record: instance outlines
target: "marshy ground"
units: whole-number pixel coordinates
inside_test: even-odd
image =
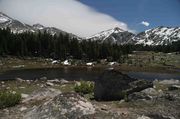
[[[122,71],[135,71],[154,72],[160,72],[175,73],[180,72],[180,54],[178,53],[159,53],[143,51],[137,51],[139,52],[134,52],[125,57],[127,58],[121,63],[117,63],[112,61],[101,60],[97,61],[86,61],[80,60],[70,59],[69,64],[64,64],[63,59],[62,61],[58,60],[49,59],[43,58],[34,58],[26,57],[22,58],[14,57],[1,57],[0,60],[0,72],[6,71],[8,70],[25,69],[44,68],[56,68],[65,67],[80,68],[87,67],[102,68],[113,67],[118,69]],[[88,63],[90,64],[92,65],[88,65]]]

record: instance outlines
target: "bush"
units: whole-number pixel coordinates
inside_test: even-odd
[[[0,92],[0,109],[8,107],[14,106],[20,102],[21,100],[21,94],[14,92],[6,91],[2,91],[4,92]]]
[[[93,93],[94,89],[94,83],[92,82],[86,81],[88,82],[82,81],[81,81],[79,85],[77,83],[74,88],[75,92],[82,94],[88,94]]]

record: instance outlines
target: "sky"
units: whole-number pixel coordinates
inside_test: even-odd
[[[117,26],[125,30],[136,33],[152,28],[160,26],[180,26],[180,0],[0,0],[0,11],[10,16],[11,17],[31,25],[38,23],[47,26],[52,26],[77,35],[83,37],[91,36],[97,33]]]
[[[89,6],[94,8],[98,11],[109,15],[118,20],[126,23],[129,27],[129,28],[133,29],[137,32],[140,32],[146,30],[150,28],[154,28],[160,26],[171,26],[173,27],[180,26],[180,0],[81,0],[81,2]]]

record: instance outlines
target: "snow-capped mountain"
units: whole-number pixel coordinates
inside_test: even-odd
[[[67,32],[61,30],[54,27],[46,27],[40,24],[34,24],[32,27],[33,30],[37,32],[38,31],[42,32],[43,34],[46,30],[46,32],[52,35],[58,34],[62,33],[60,34],[67,34]],[[71,35],[73,35],[72,33]],[[69,34],[70,34],[70,33],[69,32]],[[75,36],[75,35],[74,34],[74,36]]]
[[[28,25],[20,22],[16,20],[15,20],[8,16],[0,12],[0,28],[8,28],[6,27],[10,28],[13,33],[22,33],[28,31],[34,32],[35,31],[31,28],[32,27]]]
[[[44,33],[45,31],[50,34],[53,35],[58,34],[56,35],[60,34],[60,33],[65,35],[68,34],[71,36],[69,37],[74,37],[79,39],[80,40],[81,38],[73,34],[69,33],[66,32],[61,30],[54,27],[46,27],[40,24],[35,24],[32,26],[29,25],[21,22],[10,17],[5,14],[0,12],[0,28],[2,29],[6,28],[10,28],[10,30],[14,33],[32,32],[35,33],[40,31],[40,32]]]
[[[107,30],[108,31],[103,31],[97,34],[90,37],[87,37],[86,40],[93,40],[103,42],[108,42],[112,43],[123,44],[132,43],[131,40],[132,42],[131,38],[135,35],[134,34],[127,31],[125,31],[119,28],[120,27],[115,27],[115,28]]]
[[[146,31],[139,34],[134,37],[133,37],[132,41],[133,39],[136,43],[137,44],[152,45],[167,45],[173,42],[175,42],[179,40],[180,40],[180,27],[172,28],[174,27],[166,27],[160,26],[162,27],[153,28],[155,29],[146,30]]]
[[[117,27],[116,28],[105,31],[103,31],[97,34],[90,37],[87,37],[86,40],[94,40],[102,42],[107,42],[121,44],[121,45],[126,44],[135,44],[152,45],[167,45],[180,40],[180,27],[172,28],[174,27],[161,27],[163,26],[147,30],[136,35],[127,31],[125,31]]]
[[[124,44],[134,44],[153,45],[167,45],[173,42],[178,41],[180,40],[180,27],[174,27],[176,28],[170,27],[159,27],[152,29],[150,29],[136,35],[127,31],[125,31],[117,27],[104,31],[90,37],[85,38],[81,38],[75,35],[61,30],[54,27],[46,27],[40,24],[34,24],[33,26],[23,23],[8,16],[7,15],[0,12],[0,28],[10,28],[13,33],[33,32],[34,33],[39,32],[39,31],[43,33],[46,32],[52,34],[50,35],[61,34],[59,33],[66,35],[66,34],[70,35],[70,37],[74,38],[74,37],[81,41],[82,40],[92,40],[97,41],[101,43],[105,42],[119,44],[123,45]]]

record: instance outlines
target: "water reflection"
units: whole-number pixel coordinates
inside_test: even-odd
[[[75,68],[70,68],[64,67],[66,68],[60,68],[42,69],[31,69],[17,70],[13,70],[5,72],[1,74],[0,75],[0,80],[7,80],[11,79],[20,78],[27,80],[29,80],[38,79],[42,77],[47,77],[48,79],[52,79],[59,78],[57,79],[75,80],[92,80],[90,81],[97,79],[99,76],[104,70],[104,69],[85,68],[79,68],[81,69]],[[154,73],[140,72],[126,72],[129,76],[140,79],[154,80],[155,79],[180,79],[180,75],[178,74],[159,73]]]

